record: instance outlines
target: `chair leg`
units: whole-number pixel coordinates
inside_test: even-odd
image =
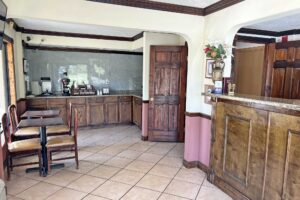
[[[7,179],[9,182],[10,178],[10,157],[9,155],[6,159],[6,163],[7,167],[6,165],[7,171]]]
[[[76,169],[79,169],[79,165],[78,156],[78,149],[76,144],[75,149],[75,157],[76,165]]]
[[[38,155],[39,169],[39,175],[42,176],[42,157],[41,150],[38,150]]]
[[[11,171],[13,171],[13,160],[12,156],[9,156],[10,168]]]
[[[48,172],[50,175],[51,171],[51,161],[52,163],[51,155],[51,151],[48,147],[47,151],[47,155],[48,165]]]

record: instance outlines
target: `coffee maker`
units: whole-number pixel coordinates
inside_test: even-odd
[[[64,72],[63,74],[63,78],[61,79],[62,93],[63,96],[70,96],[70,87],[68,86],[70,82],[70,80],[67,75],[67,72]]]

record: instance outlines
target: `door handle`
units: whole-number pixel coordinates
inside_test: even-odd
[[[150,101],[154,101],[154,98],[152,97],[151,96]]]

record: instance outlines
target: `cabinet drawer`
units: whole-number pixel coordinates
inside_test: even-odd
[[[120,96],[119,99],[119,101],[123,101],[121,102],[126,101],[127,102],[128,101],[132,101],[132,97],[130,96]]]
[[[110,102],[114,103],[118,102],[118,97],[116,96],[108,96],[104,97],[104,102]]]
[[[104,101],[104,97],[89,97],[88,99],[87,97],[87,102],[90,103],[103,103]]]
[[[84,97],[80,97],[82,98],[69,98],[67,101],[68,105],[69,103],[76,104],[85,104],[86,102],[86,98]]]
[[[48,100],[48,105],[65,105],[66,103],[66,99],[64,98],[57,98],[55,99],[48,99],[47,102]]]

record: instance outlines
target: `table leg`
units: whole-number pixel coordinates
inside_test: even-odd
[[[46,146],[47,142],[46,127],[41,127],[40,130],[40,138],[42,149],[42,167],[41,171],[43,176],[47,176],[48,170],[48,163],[47,154],[47,150]]]

